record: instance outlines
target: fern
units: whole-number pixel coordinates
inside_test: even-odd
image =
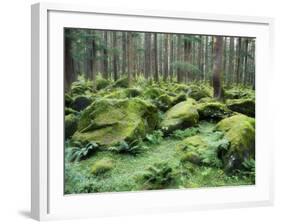
[[[164,135],[162,131],[161,130],[157,130],[155,131],[151,134],[146,134],[146,137],[145,138],[150,144],[155,145],[160,144],[163,139],[163,135]]]
[[[96,151],[99,147],[97,143],[93,142],[92,143],[88,143],[85,147],[81,146],[81,143],[76,143],[76,145],[72,147],[68,147],[66,151],[67,151],[66,157],[68,161],[73,162],[75,162],[88,158],[90,154],[91,154]]]
[[[148,148],[141,139],[137,139],[129,143],[123,140],[124,141],[121,141],[116,145],[108,148],[109,152],[110,151],[121,153],[126,153],[134,155],[138,154],[142,151]]]
[[[182,140],[182,139],[193,136],[199,133],[199,131],[200,133],[199,128],[195,127],[193,127],[183,130],[176,130],[171,134],[171,138],[172,136],[173,138]]]

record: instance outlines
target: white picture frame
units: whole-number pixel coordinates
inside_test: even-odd
[[[258,206],[271,205],[273,201],[273,154],[269,131],[270,109],[267,105],[267,92],[270,88],[271,65],[273,44],[273,27],[274,21],[270,18],[209,14],[185,12],[174,12],[146,10],[108,9],[99,9],[93,6],[83,6],[45,3],[32,4],[32,132],[32,133],[31,204],[31,214],[34,219],[41,220],[106,216],[147,213],[183,211],[197,209]],[[182,33],[257,37],[256,56],[256,181],[256,186],[208,188],[133,192],[88,194],[64,196],[63,191],[63,91],[63,27],[93,28],[119,30],[152,31]],[[267,77],[263,76],[266,72]]]

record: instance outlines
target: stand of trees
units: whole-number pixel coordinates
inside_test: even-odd
[[[76,80],[79,74],[83,74],[88,78],[95,81],[98,74],[107,79],[117,80],[121,77],[128,76],[129,82],[142,75],[145,79],[157,82],[161,80],[168,81],[185,82],[201,81],[213,83],[214,89],[214,96],[220,98],[222,93],[222,85],[229,85],[236,84],[249,85],[254,88],[255,78],[255,39],[244,37],[231,37],[162,33],[129,32],[83,29],[67,29],[65,31],[65,86],[67,90],[72,82]]]

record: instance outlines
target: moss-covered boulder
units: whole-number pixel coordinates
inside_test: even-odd
[[[221,157],[222,157],[225,169],[230,171],[241,168],[244,161],[255,157],[255,119],[242,114],[238,114],[222,120],[217,124],[216,129],[223,132],[226,138],[230,143],[230,147],[226,150],[221,152]]]
[[[97,78],[96,82],[96,86],[97,90],[100,90],[105,88],[109,86],[110,84],[110,80],[109,80],[102,78]]]
[[[75,116],[78,112],[75,110],[71,108],[65,107],[65,115],[74,114]]]
[[[145,90],[142,95],[143,98],[148,99],[155,99],[166,93],[165,91],[158,87],[150,87],[146,89]]]
[[[229,116],[232,114],[232,111],[228,109],[226,105],[222,103],[218,102],[208,102],[204,103],[201,103],[197,105],[197,109],[199,114],[200,120],[220,120]]]
[[[97,161],[92,165],[91,169],[91,173],[94,175],[100,175],[106,173],[112,169],[113,169],[113,160],[109,158],[104,158],[102,159]]]
[[[140,88],[136,88],[132,87],[134,88],[118,88],[114,89],[109,92],[105,94],[104,95],[105,98],[114,99],[121,99],[137,97],[137,96],[141,95],[141,90]]]
[[[190,85],[186,93],[187,93],[188,97],[190,97],[196,100],[200,100],[202,98],[209,97],[211,96],[210,89],[209,91],[206,87],[197,85]]]
[[[128,88],[129,86],[129,81],[127,77],[123,77],[125,78],[121,78],[116,81],[112,84],[112,88],[113,87]]]
[[[226,105],[227,103],[227,107],[233,111],[238,112],[244,114],[248,116],[255,117],[255,101],[252,99],[230,99],[232,100],[227,100]]]
[[[199,116],[195,105],[195,101],[191,99],[187,100],[177,104],[171,108],[164,114],[164,118],[160,124],[160,126],[164,132],[169,133],[177,129],[185,128],[190,127],[194,125],[198,122]]]
[[[224,98],[227,99],[245,99],[249,98],[254,99],[255,97],[255,91],[251,89],[247,88],[231,87],[233,88],[225,89],[224,92]]]
[[[86,96],[80,95],[82,96],[76,96],[73,100],[72,105],[71,103],[71,108],[77,111],[80,111],[84,109],[92,103],[92,101],[91,97],[87,96]]]
[[[71,137],[75,132],[77,129],[78,121],[77,117],[73,114],[70,114],[65,116],[65,139],[67,139]]]
[[[200,154],[201,154],[205,151],[208,150],[208,145],[201,136],[197,135],[194,136],[190,137],[189,137],[185,139],[177,145],[177,150],[181,151],[182,153],[181,160],[182,162],[186,162],[187,161],[198,165],[202,163],[202,158]]]
[[[182,92],[176,95],[177,96],[172,97],[172,105],[175,105],[183,101],[187,100],[187,97],[185,93]]]
[[[126,141],[130,141],[136,138],[143,137],[147,133],[153,130],[156,126],[158,122],[158,111],[156,107],[149,103],[138,98],[134,98],[130,99],[99,99],[84,110],[78,124],[78,131],[74,134],[73,139],[82,141],[93,142],[107,146],[114,145],[124,140]]]
[[[153,101],[158,108],[162,111],[167,111],[170,107],[171,109],[172,103],[172,97],[166,94],[162,94],[162,95],[158,97],[158,98]]]

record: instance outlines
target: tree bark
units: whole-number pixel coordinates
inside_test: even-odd
[[[228,84],[232,83],[234,80],[234,60],[233,62],[234,56],[234,37],[230,37],[229,53],[228,64]]]
[[[165,48],[164,55],[164,81],[167,81],[169,73],[169,34],[163,34],[165,35],[164,38],[164,50]]]
[[[148,79],[150,77],[151,71],[151,33],[145,33],[145,61],[144,74],[146,79]]]
[[[155,82],[159,82],[158,66],[158,54],[157,50],[158,52],[157,39],[157,33],[155,33],[153,34],[154,40],[154,66],[155,64],[154,71],[154,80]]]
[[[117,45],[117,32],[115,31],[111,32],[113,33],[113,74],[114,80],[115,82],[118,78],[118,73],[117,62],[118,58]]]
[[[64,69],[65,83],[65,91],[67,91],[69,90],[72,83],[75,79],[75,76],[73,62],[72,53],[71,55],[72,47],[71,32],[69,29],[66,29],[65,32],[65,36],[64,49],[65,59],[64,63],[65,63]]]
[[[132,80],[133,65],[132,56],[133,58],[133,53],[132,32],[128,32],[127,36],[128,38],[128,61],[127,59],[128,65],[128,81],[130,87],[131,85]]]
[[[104,41],[103,56],[103,75],[105,79],[108,79],[108,32],[106,31],[104,31]]]
[[[221,99],[222,99],[223,95],[221,80],[222,66],[222,42],[223,38],[220,36],[216,36],[215,39],[214,51],[215,55],[213,71],[213,78],[214,98]]]

